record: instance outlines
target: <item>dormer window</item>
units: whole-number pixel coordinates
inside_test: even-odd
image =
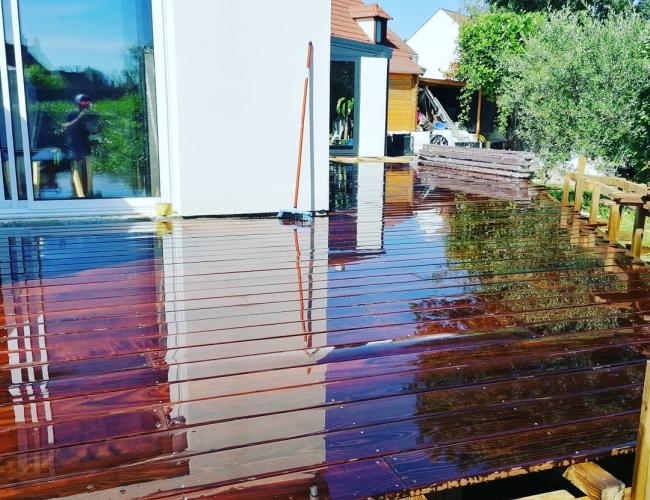
[[[387,23],[392,17],[388,14],[377,4],[372,4],[353,7],[350,10],[352,17],[362,29],[371,43],[380,44],[386,43],[387,35]]]
[[[377,44],[381,44],[385,43],[386,39],[387,26],[387,22],[385,19],[377,18],[374,20],[375,26],[375,31],[374,42]]]

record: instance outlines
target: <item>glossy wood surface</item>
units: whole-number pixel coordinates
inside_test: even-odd
[[[503,180],[496,186],[419,174],[403,165],[366,164],[331,167],[331,215],[316,218],[311,227],[286,226],[273,219],[205,219],[152,223],[20,227],[0,229],[0,498],[310,498],[333,499],[388,497],[473,483],[631,450],[635,443],[646,355],[650,352],[650,271],[597,239],[593,229],[530,184]]]

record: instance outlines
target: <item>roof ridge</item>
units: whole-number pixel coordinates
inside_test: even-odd
[[[469,17],[460,12],[449,9],[443,8],[438,9],[446,12],[456,14],[463,17]]]

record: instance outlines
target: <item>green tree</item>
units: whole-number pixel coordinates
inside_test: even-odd
[[[553,11],[566,9],[574,11],[585,11],[597,17],[602,17],[610,14],[627,10],[637,3],[635,0],[487,0],[489,4],[495,7],[515,12]]]
[[[488,12],[473,16],[461,26],[458,41],[459,58],[454,76],[466,83],[461,95],[464,113],[462,117],[467,118],[467,112],[472,96],[480,90],[488,99],[497,100],[502,92],[502,85],[508,74],[509,69],[503,63],[509,53],[519,54],[523,52],[526,38],[538,30],[543,21],[543,15],[536,13],[519,14],[510,12]]]
[[[25,67],[25,79],[36,88],[40,90],[59,92],[65,89],[66,83],[63,77],[58,73],[50,71],[39,65],[35,64]]]
[[[628,176],[643,180],[647,179],[647,165],[650,146],[648,131],[650,111],[647,98],[650,93],[650,25],[637,14],[630,11],[612,15],[604,19],[595,19],[587,14],[563,11],[550,14],[549,21],[528,39],[525,51],[510,53],[504,62],[508,76],[502,87],[500,103],[502,125],[507,116],[516,115],[517,135],[551,165],[577,154],[600,158],[614,165],[629,165]]]

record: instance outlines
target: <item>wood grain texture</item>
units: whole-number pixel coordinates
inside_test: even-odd
[[[624,496],[625,484],[620,481],[611,474],[598,465],[592,462],[586,462],[572,465],[564,472],[563,477],[570,481],[571,483],[590,498],[597,500],[623,500]]]
[[[523,497],[516,500],[575,500],[575,497],[566,490],[560,490],[558,491],[552,492],[535,495]]]
[[[388,102],[388,118],[387,127],[388,131],[403,131],[410,132],[415,130],[416,124],[417,92],[418,92],[417,77],[413,75],[403,74],[389,74]]]
[[[598,239],[594,229],[527,182],[444,175],[386,164],[378,175],[365,177],[356,165],[331,166],[332,213],[294,231],[272,219],[209,219],[177,221],[163,228],[147,223],[0,229],[0,498],[51,498],[84,495],[90,498],[308,498],[313,490],[322,498],[401,498],[630,451],[634,447],[650,338],[650,270]],[[490,154],[490,160],[514,167],[531,159],[507,152]]]

